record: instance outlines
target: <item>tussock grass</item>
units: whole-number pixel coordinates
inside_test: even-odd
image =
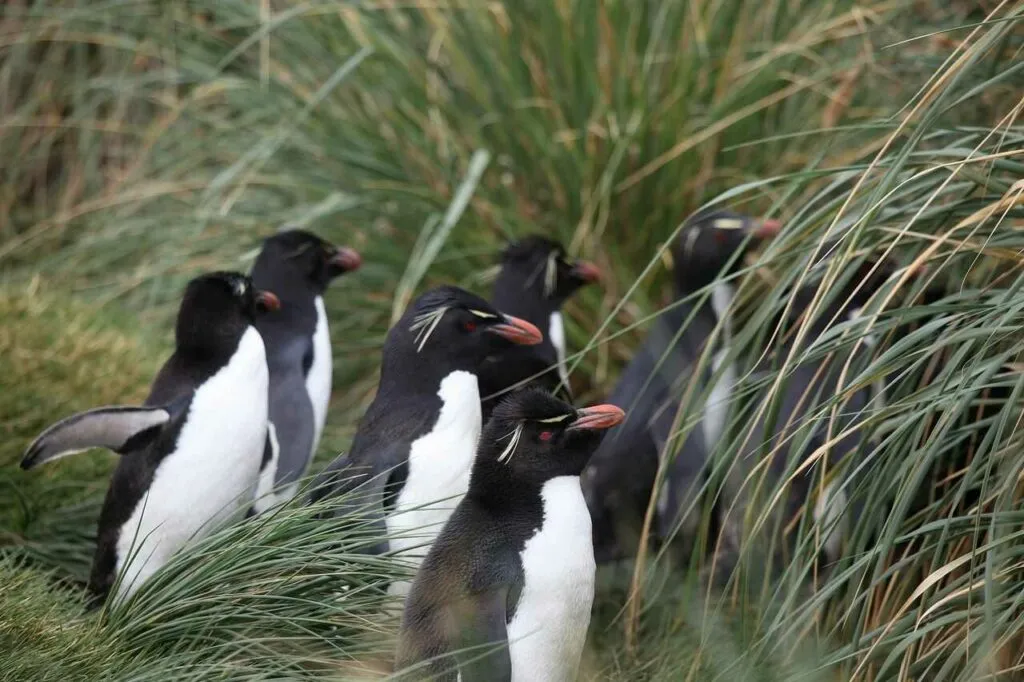
[[[781,582],[762,581],[756,533],[775,522],[769,508],[782,487],[769,481],[746,526],[748,548],[726,593],[708,591],[655,555],[615,576],[599,602],[583,676],[594,679],[1008,680],[1020,674],[1020,367],[1023,133],[1021,3],[751,2],[570,3],[557,1],[396,3],[185,1],[98,4],[66,2],[5,5],[0,42],[0,147],[5,163],[0,225],[0,370],[4,370],[4,495],[0,510],[7,580],[0,631],[15,633],[10,655],[0,646],[0,667],[43,677],[49,657],[66,655],[52,676],[267,679],[372,677],[387,672],[394,624],[372,617],[383,603],[378,586],[398,569],[393,562],[359,558],[352,528],[317,525],[301,510],[223,530],[180,557],[124,606],[86,617],[45,575],[81,577],[111,456],[89,453],[25,475],[12,469],[28,439],[53,419],[99,403],[138,400],[169,347],[169,322],[184,281],[204,268],[247,268],[261,237],[288,222],[362,250],[366,265],[327,294],[336,355],[335,391],[321,459],[343,449],[373,390],[381,340],[395,313],[417,288],[445,280],[486,292],[493,258],[504,239],[538,230],[556,236],[608,273],[601,290],[589,288],[567,309],[575,388],[584,402],[604,395],[650,320],[668,302],[663,245],[686,215],[711,200],[786,219],[785,233],[750,264],[733,353],[746,368],[759,358],[796,285],[825,279],[808,312],[822,309],[864,253],[927,266],[925,277],[891,284],[863,321],[803,347],[768,376],[742,375],[728,438],[716,451],[716,474],[745,467],[736,456],[750,422],[798,361],[830,354],[843,359],[869,331],[883,340],[865,363],[851,364],[843,389],[817,406],[816,422],[839,413],[849,392],[884,376],[897,379],[885,407],[864,416],[865,446],[842,467],[856,515],[843,559],[808,588],[823,528],[804,518],[793,527],[796,551]],[[677,421],[682,433],[693,427],[698,395]],[[945,292],[925,305],[919,295],[928,285]],[[828,244],[831,266],[812,268]],[[789,469],[814,463],[815,451]]]

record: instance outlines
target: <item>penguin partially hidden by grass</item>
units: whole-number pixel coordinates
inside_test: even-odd
[[[251,274],[254,286],[274,291],[281,299],[282,309],[277,315],[259,317],[256,325],[266,344],[270,378],[269,400],[271,456],[262,469],[252,511],[260,513],[292,498],[317,449],[326,419],[332,384],[332,352],[323,295],[333,279],[360,268],[360,255],[351,248],[335,246],[306,231],[284,230],[265,240]]]
[[[694,395],[699,396],[717,372],[719,377],[706,401],[701,424],[694,427],[676,451],[657,501],[656,520],[660,539],[674,538],[684,561],[688,555],[699,526],[699,492],[705,481],[707,458],[723,432],[735,370],[730,366],[721,367],[728,352],[729,329],[727,313],[735,294],[735,284],[720,279],[743,267],[743,251],[779,233],[779,221],[754,218],[727,211],[714,211],[696,215],[681,230],[672,246],[675,303],[660,314],[644,343],[622,373],[608,401],[625,409],[629,415],[624,424],[605,437],[583,474],[583,489],[593,516],[595,553],[600,564],[630,558],[636,553],[661,454],[667,445],[684,394],[705,348],[720,320],[725,328],[718,333],[714,353]],[[712,292],[702,303],[697,292],[713,284]]]
[[[520,387],[536,376],[530,383],[537,383],[571,401],[566,362],[566,342],[562,306],[579,288],[600,280],[600,271],[593,263],[580,260],[567,262],[564,248],[558,242],[539,235],[533,235],[508,245],[502,253],[500,270],[494,285],[491,301],[495,308],[526,320],[544,331],[544,342],[535,346],[517,346],[500,355],[488,358],[481,370],[480,381],[483,400],[483,422],[487,421],[492,410],[512,387]]]
[[[349,454],[337,458],[314,483],[311,503],[363,486],[360,497],[383,515],[390,549],[417,566],[468,486],[469,475],[481,429],[481,415],[478,375],[483,358],[506,351],[512,345],[539,345],[543,336],[531,323],[502,313],[480,297],[454,286],[440,286],[421,295],[390,330],[384,344],[378,393],[360,422]],[[397,581],[389,587],[390,594],[405,595],[409,581]]]
[[[807,285],[794,294],[788,331],[769,357],[756,367],[754,374],[774,377],[789,356],[802,359],[788,369],[775,397],[763,396],[753,402],[750,427],[741,434],[747,458],[730,472],[723,493],[723,528],[714,568],[716,580],[721,583],[732,574],[740,553],[749,541],[740,530],[744,514],[762,520],[765,532],[757,538],[771,541],[774,570],[782,570],[789,565],[803,510],[821,532],[815,537],[822,569],[839,558],[850,513],[847,490],[852,486],[836,473],[841,463],[859,450],[870,448],[863,423],[884,404],[886,379],[875,380],[858,387],[854,380],[866,370],[878,344],[878,332],[864,329],[864,309],[887,281],[897,276],[897,266],[891,261],[874,262],[867,260],[847,275],[813,319],[804,322],[820,284]],[[824,338],[845,334],[856,340],[846,353],[822,354],[813,347]],[[784,496],[768,511],[764,507],[784,480],[790,481]],[[822,453],[816,464],[798,472],[796,468],[814,453]],[[794,351],[799,325],[808,324],[803,343]],[[768,464],[751,475],[751,468],[766,460]],[[843,398],[838,406],[828,407],[838,396]],[[770,398],[777,406],[763,403]]]
[[[576,679],[591,614],[596,567],[594,559],[589,513],[580,486],[580,475],[605,429],[620,423],[625,413],[611,404],[577,409],[535,386],[513,394],[497,406],[483,434],[473,467],[469,488],[424,561],[405,605],[396,658],[396,671],[424,664],[408,672],[414,677],[466,682],[570,682]]]
[[[200,539],[229,519],[251,495],[256,484],[267,436],[269,377],[264,342],[253,324],[262,312],[277,310],[280,302],[273,293],[255,290],[249,278],[239,273],[219,272],[194,278],[186,288],[176,321],[176,349],[160,370],[142,407],[115,406],[98,408],[69,417],[46,429],[28,448],[20,465],[24,469],[98,446],[122,455],[116,467],[100,514],[97,545],[88,586],[99,600],[105,600],[116,586],[116,599],[130,596],[188,542]]]

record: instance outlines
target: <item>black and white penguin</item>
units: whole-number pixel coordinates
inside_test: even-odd
[[[754,370],[754,376],[775,376],[789,356],[806,358],[788,370],[773,399],[778,408],[763,405],[764,398],[754,400],[751,426],[741,434],[748,452],[743,466],[734,468],[726,482],[721,509],[730,510],[724,519],[716,571],[720,579],[728,577],[744,539],[738,524],[753,503],[751,490],[760,488],[759,507],[783,480],[792,479],[783,500],[774,507],[773,521],[763,524],[768,534],[798,527],[798,516],[805,507],[822,532],[817,541],[823,566],[838,560],[849,516],[848,481],[836,473],[841,462],[859,449],[870,447],[860,424],[884,406],[886,378],[877,379],[851,390],[854,381],[878,350],[879,334],[866,328],[864,309],[886,282],[898,274],[896,265],[888,260],[880,262],[866,261],[852,271],[812,320],[804,322],[820,284],[814,283],[793,294],[792,315],[778,345]],[[855,341],[851,351],[843,356],[814,352],[813,347],[820,339],[848,333]],[[784,555],[794,546],[789,542],[774,545],[776,568],[783,568],[789,561]],[[819,451],[825,452],[817,465],[795,472],[808,456]],[[765,479],[751,468],[767,458]],[[827,405],[838,396],[846,396],[840,408],[833,410]],[[799,349],[795,349],[797,329],[807,323]],[[763,519],[763,512],[751,512]]]
[[[643,345],[628,364],[608,400],[630,414],[623,425],[608,434],[584,471],[583,488],[593,516],[595,552],[600,563],[629,558],[635,554],[662,452],[672,432],[672,426],[695,368],[717,325],[723,321],[709,368],[699,380],[697,396],[718,376],[705,403],[702,421],[677,448],[657,502],[657,528],[660,538],[676,537],[685,555],[697,531],[699,517],[698,494],[704,482],[707,456],[723,431],[735,369],[730,365],[723,367],[731,331],[727,314],[735,294],[735,283],[721,279],[741,268],[744,249],[778,233],[780,222],[749,217],[726,211],[700,213],[683,226],[672,247],[675,302],[660,314]],[[711,294],[702,303],[694,293],[712,285]]]
[[[590,516],[580,486],[580,475],[605,430],[623,420],[624,412],[611,404],[577,409],[535,386],[513,393],[498,405],[485,428],[473,467],[469,489],[440,534],[421,567],[405,605],[397,650],[397,671],[423,662],[427,669],[416,671],[436,679],[496,682],[571,682],[576,678],[590,620],[596,568],[593,551]]]
[[[510,388],[524,385],[533,376],[543,373],[535,382],[553,391],[559,390],[562,398],[571,399],[566,362],[566,339],[561,307],[579,288],[600,280],[600,271],[593,263],[580,260],[567,262],[564,248],[557,241],[538,235],[533,235],[508,245],[502,252],[500,270],[494,285],[491,301],[496,308],[526,320],[544,331],[544,342],[535,346],[513,348],[500,355],[487,359],[482,368],[480,378],[484,423],[492,410]]]
[[[270,378],[269,406],[271,458],[261,472],[252,511],[259,513],[292,498],[316,451],[325,424],[332,383],[332,355],[327,316],[323,296],[332,279],[360,268],[361,258],[354,249],[337,247],[304,230],[290,229],[278,233],[265,240],[251,272],[254,286],[276,292],[282,304],[279,314],[258,317],[256,325],[266,344]]]
[[[478,374],[483,359],[512,345],[538,345],[543,338],[539,330],[528,322],[502,313],[482,298],[454,286],[440,286],[421,295],[389,331],[383,349],[378,393],[360,422],[349,453],[337,459],[313,484],[312,502],[353,489],[357,485],[366,484],[362,498],[379,499],[389,540],[388,547],[416,566],[468,487],[469,475],[481,429],[481,413]],[[405,595],[409,581],[398,581],[389,587],[391,594]]]
[[[94,447],[106,448],[120,454],[100,515],[97,547],[89,582],[89,589],[104,600],[116,586],[116,598],[128,597],[188,542],[203,537],[233,516],[241,503],[249,500],[257,481],[267,436],[269,374],[263,340],[253,324],[262,311],[278,309],[279,301],[273,293],[255,290],[247,275],[219,272],[197,277],[187,285],[177,318],[175,351],[160,370],[142,407],[113,406],[94,409],[69,417],[46,429],[29,447],[21,463],[23,469]]]

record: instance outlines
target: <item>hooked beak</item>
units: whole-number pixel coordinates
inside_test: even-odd
[[[488,328],[488,330],[517,345],[539,345],[543,340],[543,336],[537,327],[525,320],[508,315],[502,315],[504,321]]]
[[[591,262],[580,260],[576,261],[572,269],[572,275],[586,283],[592,283],[600,280],[602,274],[599,268]]]
[[[603,404],[577,410],[577,418],[569,426],[569,430],[600,430],[612,427],[620,423],[625,417],[624,411],[615,405],[607,404]]]
[[[757,227],[752,232],[755,237],[761,239],[769,239],[778,235],[782,227],[781,221],[773,219],[763,219]]]
[[[359,253],[350,247],[339,247],[329,261],[330,265],[339,269],[343,272],[349,272],[359,269],[362,263],[362,259]]]
[[[257,308],[264,312],[271,312],[279,310],[281,305],[278,297],[272,292],[264,290],[256,291],[255,297]]]

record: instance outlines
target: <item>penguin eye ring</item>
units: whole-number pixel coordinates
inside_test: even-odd
[[[538,435],[538,439],[544,442],[547,442],[551,440],[553,436],[553,431],[543,431]]]
[[[469,320],[471,321],[466,321],[463,325],[464,330],[468,332],[472,332],[476,330],[476,322]]]

